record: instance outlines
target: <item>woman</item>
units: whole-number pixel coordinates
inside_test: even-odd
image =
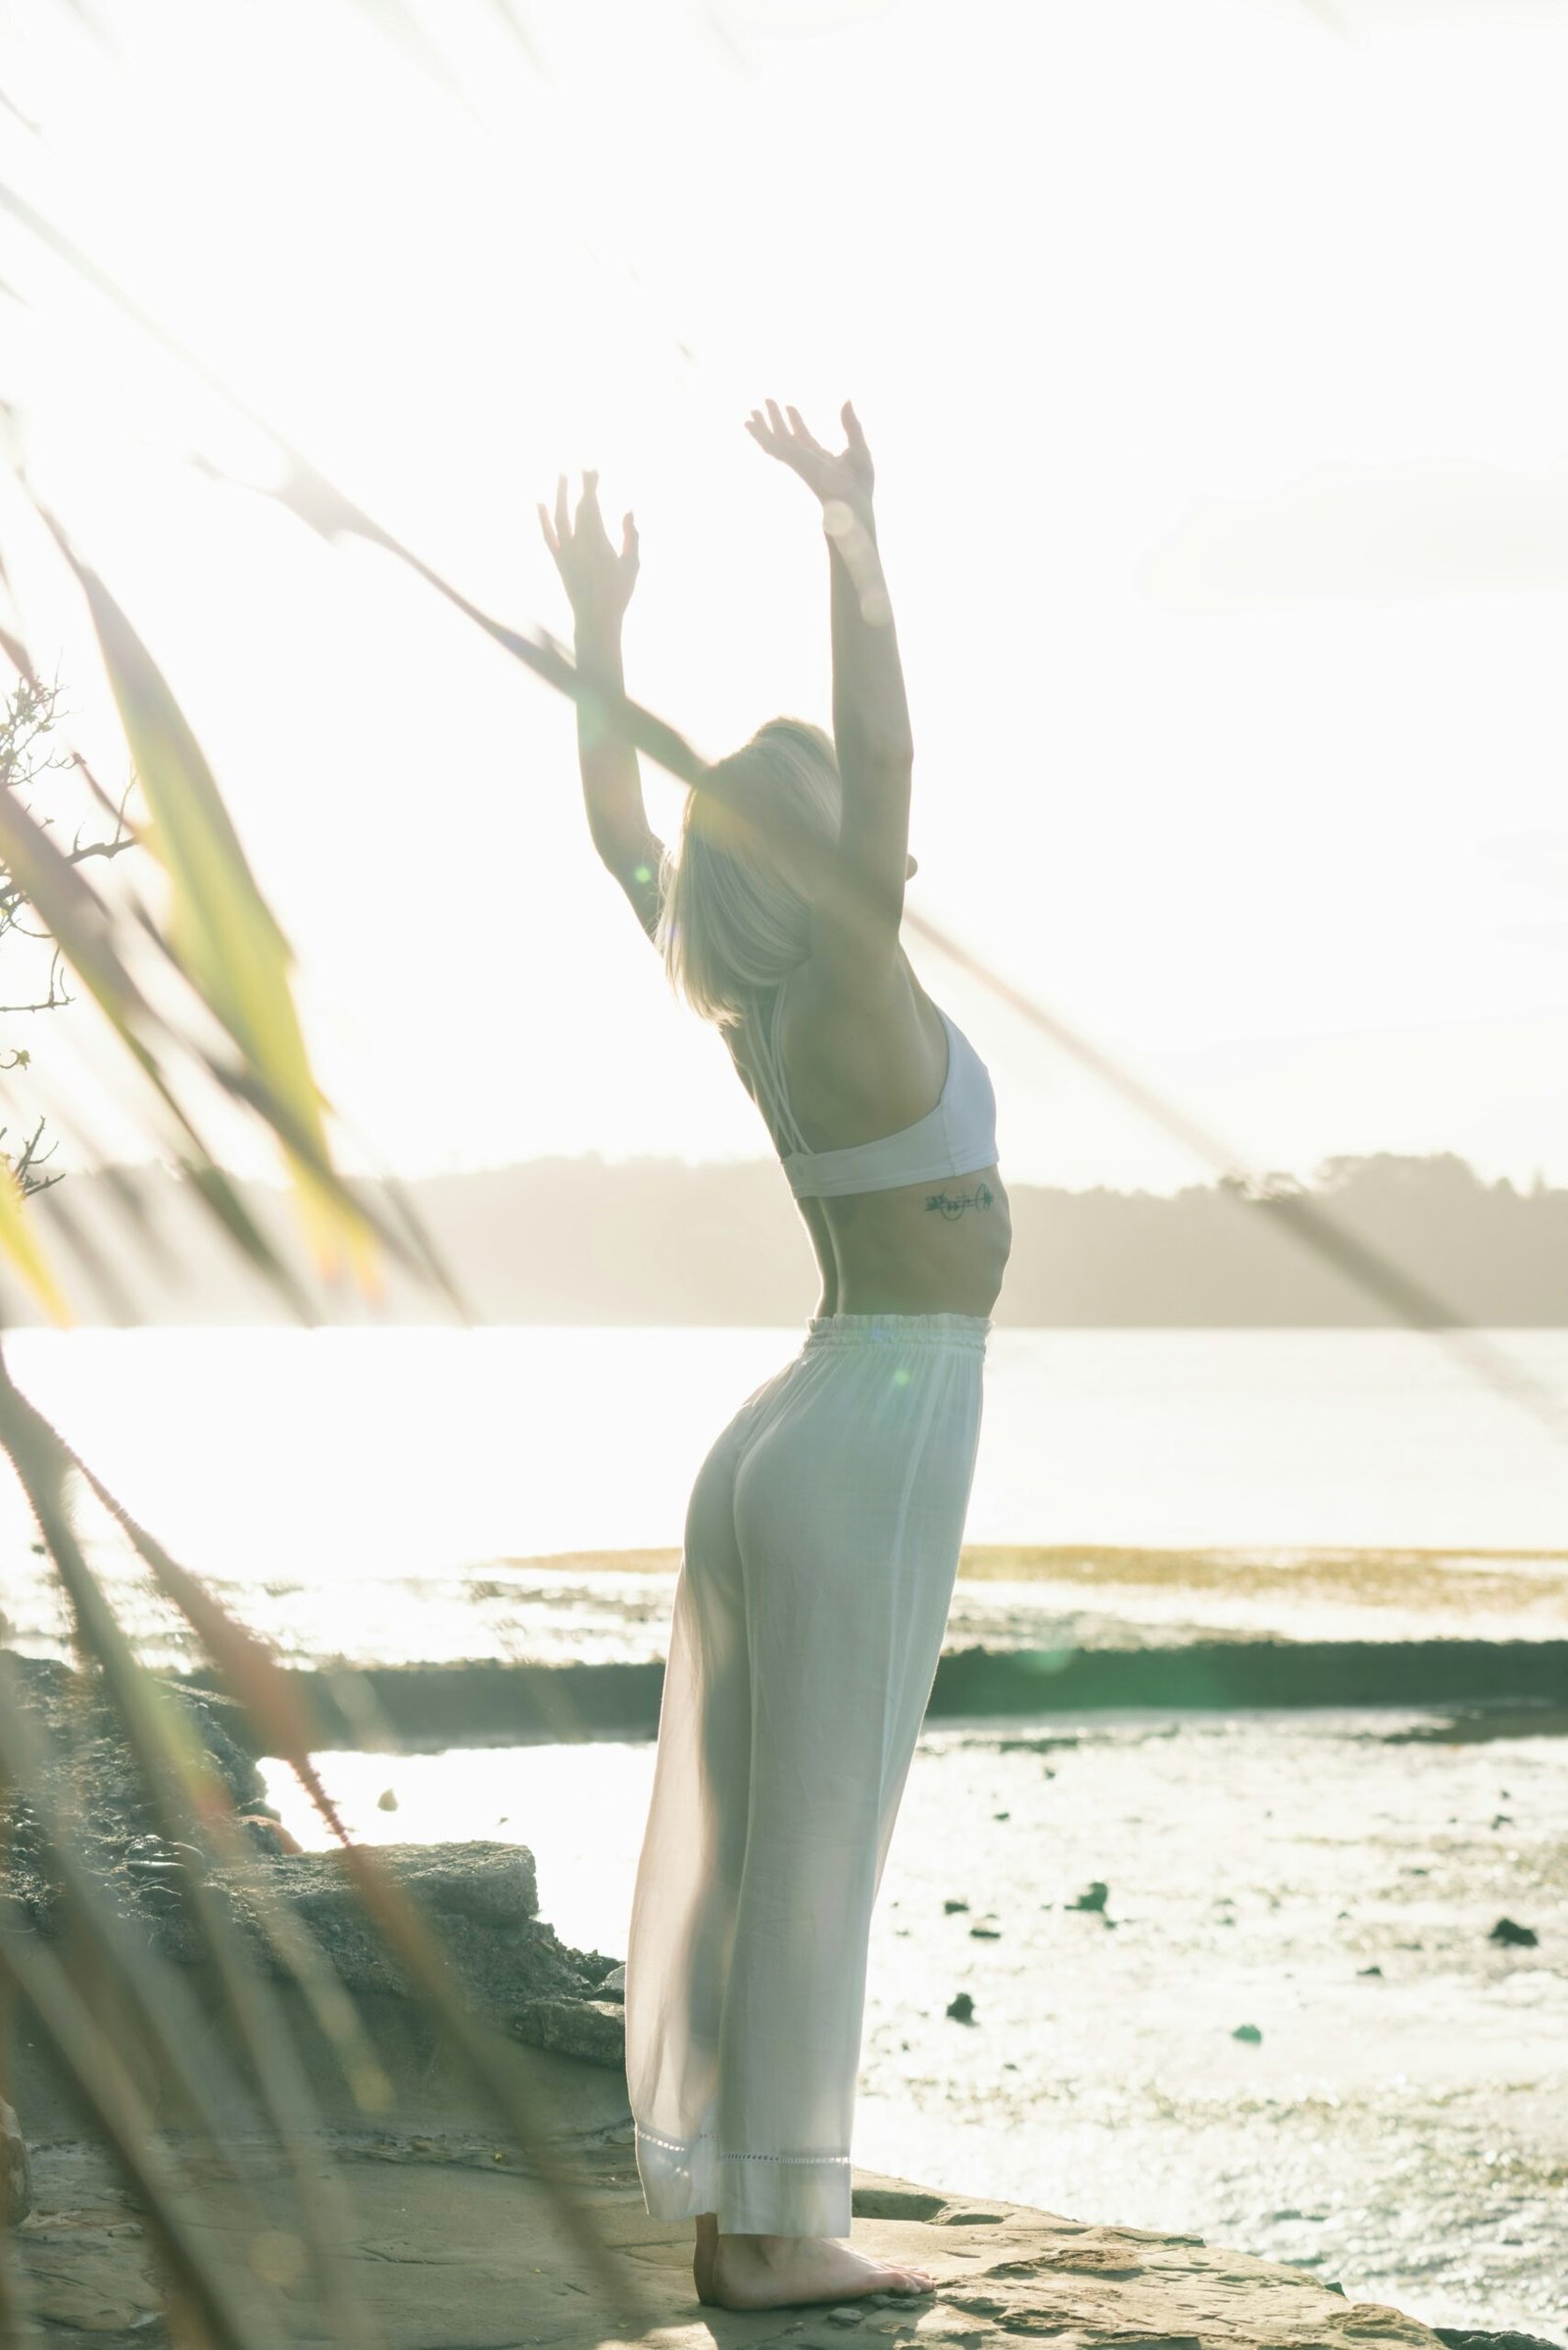
[[[984,1346],[1010,1242],[989,1077],[972,1047],[923,991],[900,944],[913,754],[899,655],[876,546],[871,457],[851,405],[842,412],[849,445],[834,455],[771,401],[747,429],[820,500],[832,580],[833,733],[780,718],[711,769],[688,801],[673,857],[649,832],[634,753],[579,704],[579,746],[591,834],[689,1004],[716,1023],[781,1158],[820,1265],[822,1293],[800,1354],[746,1401],[708,1456],[692,1493],[674,1605],[653,1795],[634,1897],[627,1964],[627,2069],[640,2177],[651,2215],[697,2222],[696,2285],[705,2302],[742,2309],[933,2289],[925,2275],[852,2251],[850,2148],[872,1905],[944,1636],[978,1442]],[[620,626],[639,562],[631,514],[617,554],[605,532],[590,472],[572,523],[564,479],[543,526],[572,602],[580,670],[621,693]]]

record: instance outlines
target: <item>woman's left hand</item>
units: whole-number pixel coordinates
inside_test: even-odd
[[[574,522],[568,512],[566,475],[559,478],[554,520],[542,502],[537,506],[543,534],[563,579],[577,625],[618,629],[635,585],[639,567],[639,538],[631,512],[624,514],[622,548],[617,552],[611,543],[598,506],[597,471],[585,471]]]

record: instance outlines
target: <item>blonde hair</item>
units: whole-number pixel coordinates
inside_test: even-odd
[[[684,808],[677,850],[665,852],[661,876],[661,906],[656,937],[671,986],[698,1014],[724,1028],[744,1016],[752,997],[778,985],[808,952],[810,906],[762,840],[743,848],[720,836],[726,808],[709,795],[693,790]],[[836,838],[841,814],[841,785],[834,744],[822,729],[800,719],[777,718],[765,723],[743,748],[716,763],[713,772],[737,809],[781,808],[826,839]]]

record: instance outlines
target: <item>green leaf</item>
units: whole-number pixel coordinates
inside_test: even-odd
[[[163,866],[172,887],[169,943],[194,986],[261,1081],[310,1142],[309,1158],[331,1162],[321,1114],[326,1102],[313,1075],[289,984],[292,951],[260,890],[202,750],[156,661],[95,570],[78,557],[49,510],[37,510],[81,584],[150,816],[143,843]],[[322,1275],[335,1276],[343,1254],[366,1284],[375,1257],[365,1221],[332,1197],[286,1140],[282,1145],[308,1238]]]
[[[26,1216],[24,1191],[10,1163],[0,1158],[0,1253],[12,1263],[59,1327],[71,1327],[74,1320]]]

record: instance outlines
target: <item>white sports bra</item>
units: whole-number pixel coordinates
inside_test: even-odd
[[[756,1051],[756,1072],[778,1133],[794,1145],[780,1159],[793,1193],[797,1199],[848,1196],[975,1172],[997,1163],[996,1098],[986,1066],[962,1032],[938,1006],[949,1040],[948,1071],[940,1099],[929,1112],[908,1127],[866,1143],[814,1152],[807,1147],[788,1101],[778,1038],[785,982],[772,992],[772,1003],[759,999],[759,1016],[749,1024]]]

